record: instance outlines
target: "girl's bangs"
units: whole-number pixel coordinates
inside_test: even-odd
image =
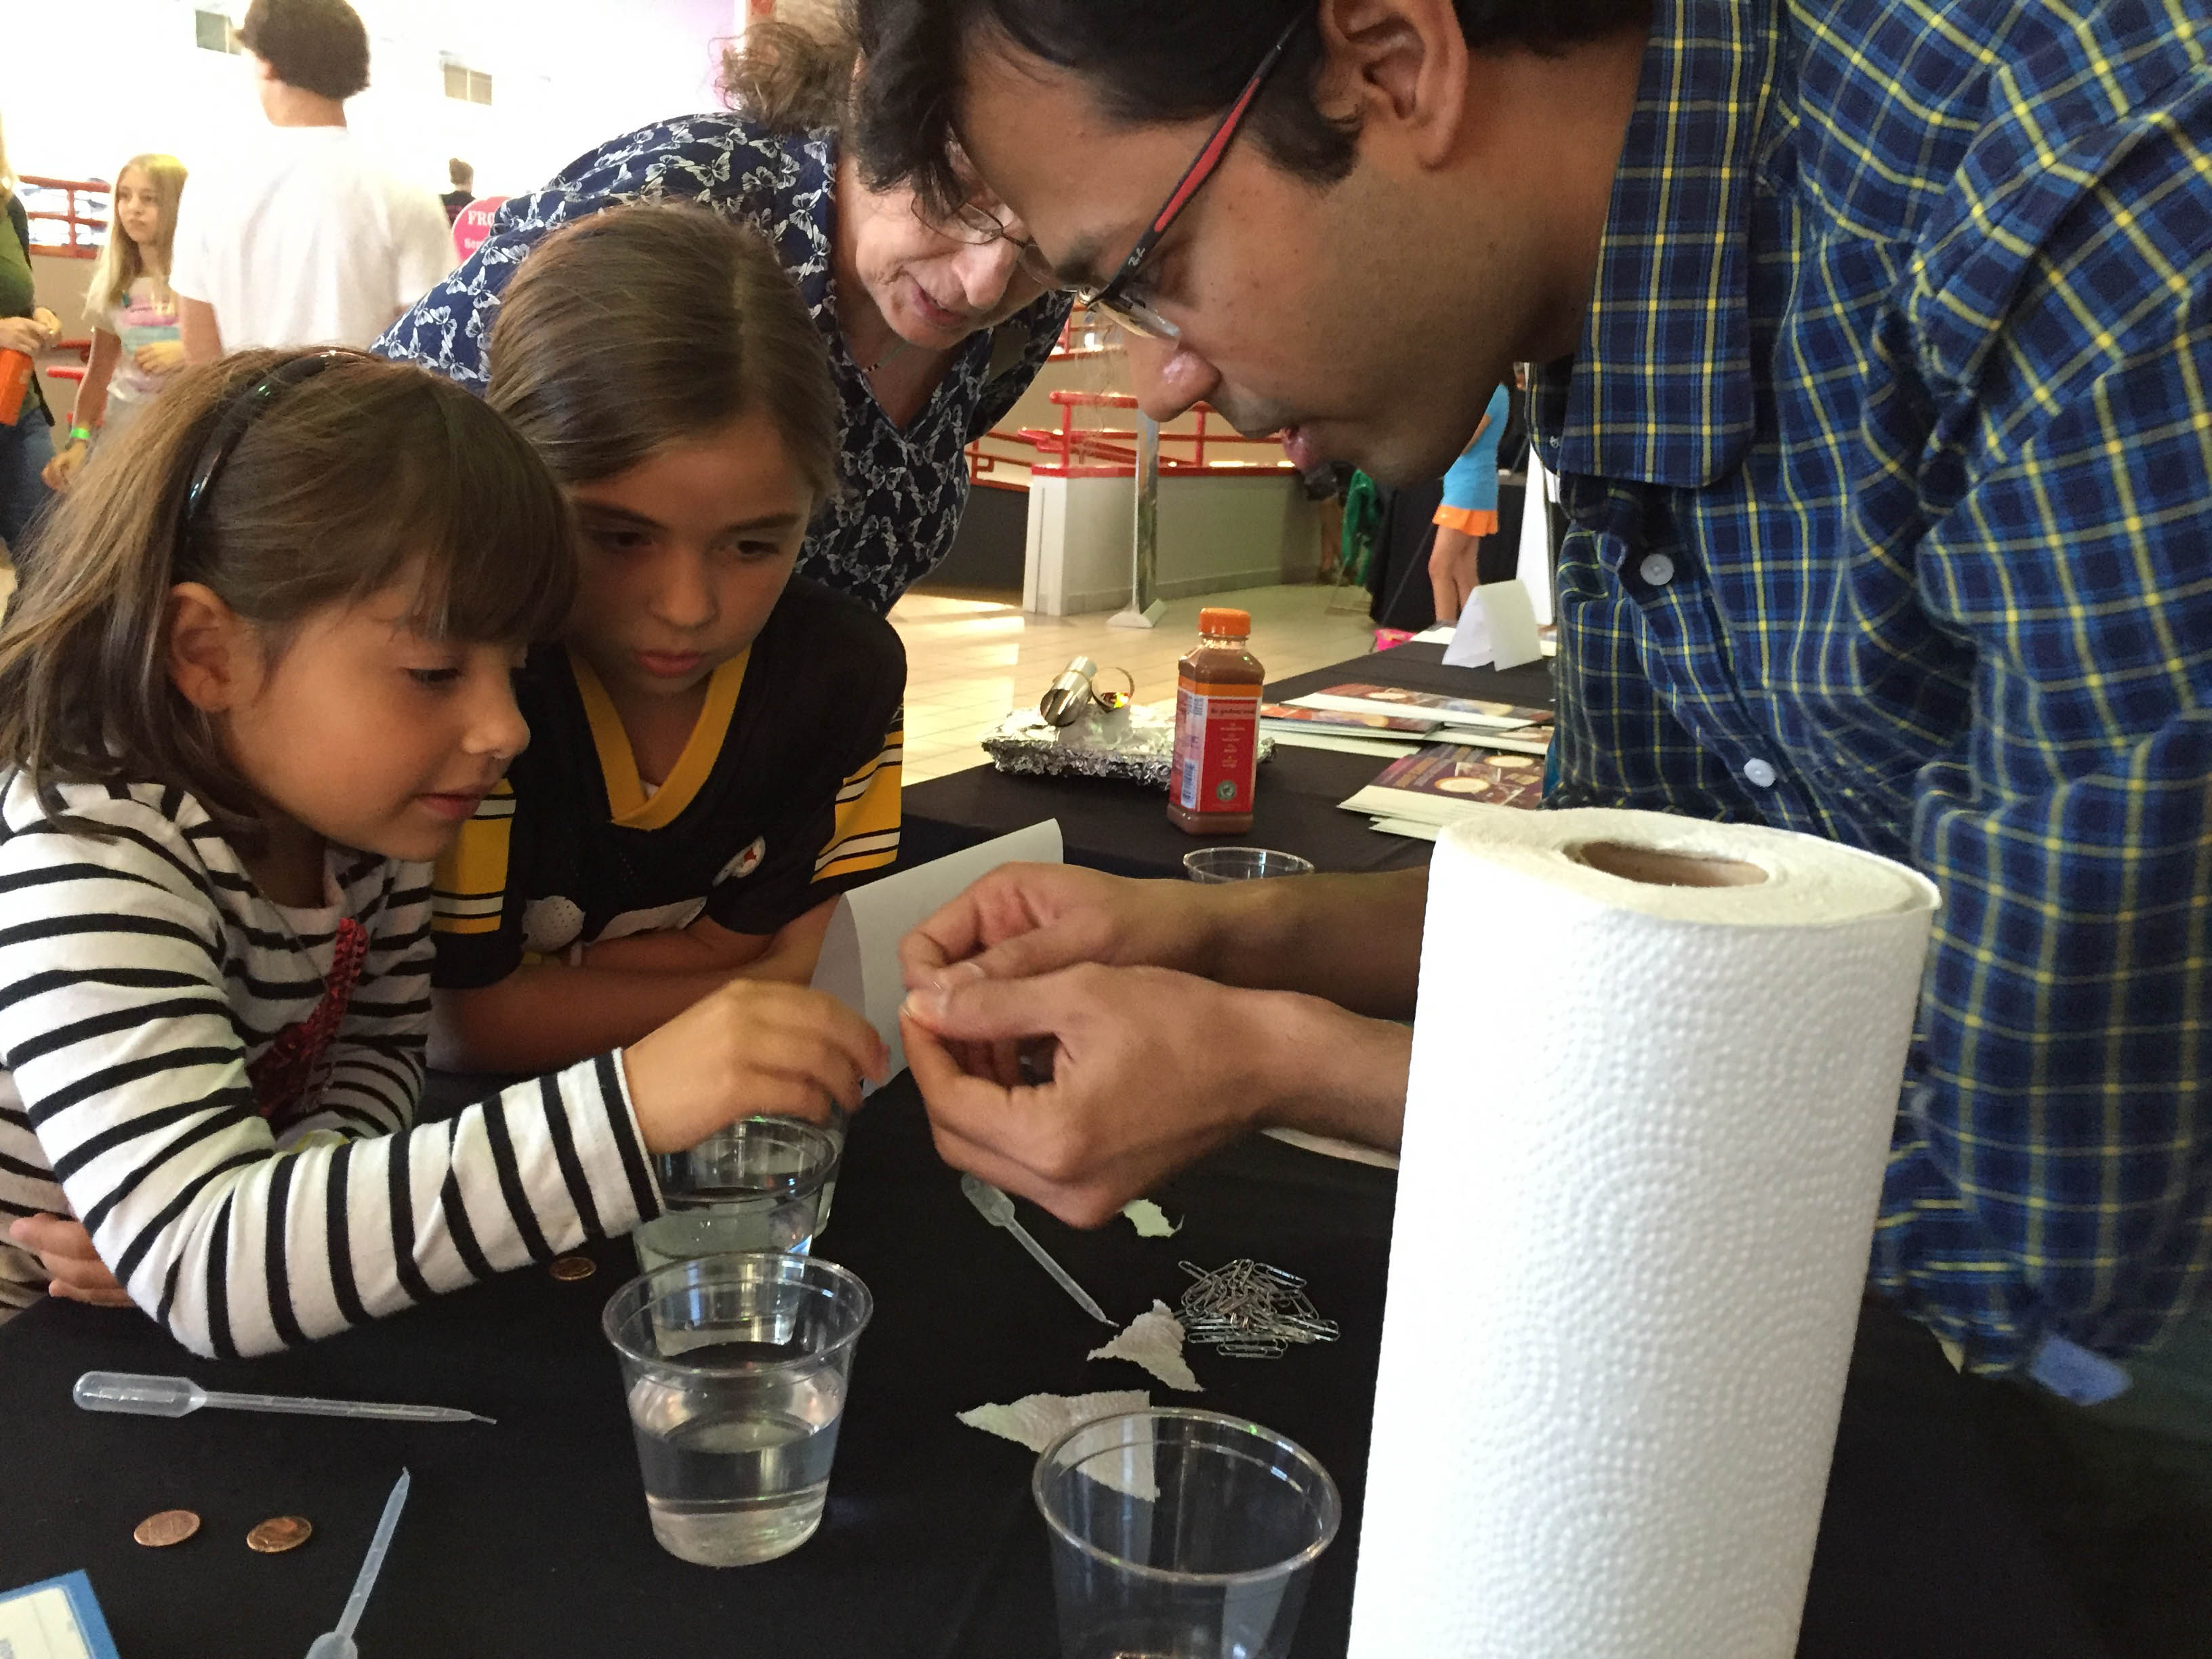
[[[503,420],[456,388],[440,389],[447,442],[419,451],[398,477],[380,586],[413,573],[420,584],[414,624],[432,637],[477,642],[526,643],[551,638],[565,625],[574,599],[575,578],[573,520],[565,500],[544,465]]]

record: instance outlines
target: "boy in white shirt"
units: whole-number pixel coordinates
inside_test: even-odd
[[[435,194],[392,178],[358,149],[347,128],[343,103],[368,82],[368,42],[361,18],[344,0],[253,0],[238,33],[258,73],[260,103],[273,131],[222,168],[198,173],[179,216],[170,284],[180,301],[182,338],[188,359],[198,363],[245,348],[336,344],[363,349],[453,267],[453,253],[443,210]]]

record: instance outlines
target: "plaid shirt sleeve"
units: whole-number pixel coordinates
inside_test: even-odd
[[[1760,46],[1742,9],[1662,0],[1645,100],[1625,157],[1584,354],[1539,380],[1535,425],[1577,526],[1561,555],[1560,805],[1620,805],[1764,822],[1847,841],[1916,864],[1944,894],[1876,1236],[1871,1275],[1982,1371],[2018,1369],[2048,1334],[2118,1355],[2152,1344],[2198,1300],[2212,1260],[2212,81],[2202,19],[2118,5],[2065,15],[2031,0],[1985,34],[1951,27],[1934,0],[1850,0]],[[1727,84],[1728,100],[1665,93]],[[1723,130],[1758,109],[1755,135]]]
[[[1918,592],[1936,625],[1972,649],[1972,722],[1928,756],[1913,787],[1912,857],[1944,890],[1922,1016],[1925,1067],[1907,1099],[1876,1243],[1875,1273],[1980,1364],[2009,1365],[2036,1325],[2107,1352],[2143,1346],[2197,1297],[2212,1246],[2206,1033],[2212,998],[2212,82],[2200,73],[2077,143],[2058,166],[2039,155],[2049,139],[2024,118],[2004,122],[1977,148],[1956,204],[1912,276],[1911,341],[1928,408],[1872,408],[1868,427],[1899,492],[1912,434]]]

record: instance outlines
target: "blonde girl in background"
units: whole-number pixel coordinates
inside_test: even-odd
[[[118,173],[112,190],[110,231],[87,289],[87,316],[94,320],[90,362],[76,398],[66,443],[44,470],[44,482],[62,490],[86,459],[96,433],[102,443],[112,443],[184,363],[177,302],[167,281],[178,208],[187,171],[173,155],[144,153],[131,159]]]

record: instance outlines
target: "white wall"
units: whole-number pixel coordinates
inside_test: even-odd
[[[1314,579],[1318,567],[1319,543],[1316,515],[1293,475],[1272,472],[1247,477],[1164,474],[1159,483],[1157,597],[1174,599]],[[1067,615],[1122,608],[1130,599],[1134,483],[1133,479],[1039,477],[1030,482],[1023,607],[1042,615]]]
[[[400,174],[443,191],[448,155],[473,162],[479,194],[527,191],[601,140],[667,115],[717,107],[712,85],[720,43],[737,31],[744,0],[353,0],[372,37],[372,87],[349,106],[350,124]],[[261,120],[245,59],[196,47],[191,0],[0,0],[7,41],[36,40],[36,68],[8,76],[0,101],[10,161],[20,173],[108,179],[131,153],[169,150],[193,167],[253,139]],[[444,97],[441,56],[449,56],[494,76],[494,103],[485,107]],[[246,0],[201,0],[206,8],[243,17]]]

